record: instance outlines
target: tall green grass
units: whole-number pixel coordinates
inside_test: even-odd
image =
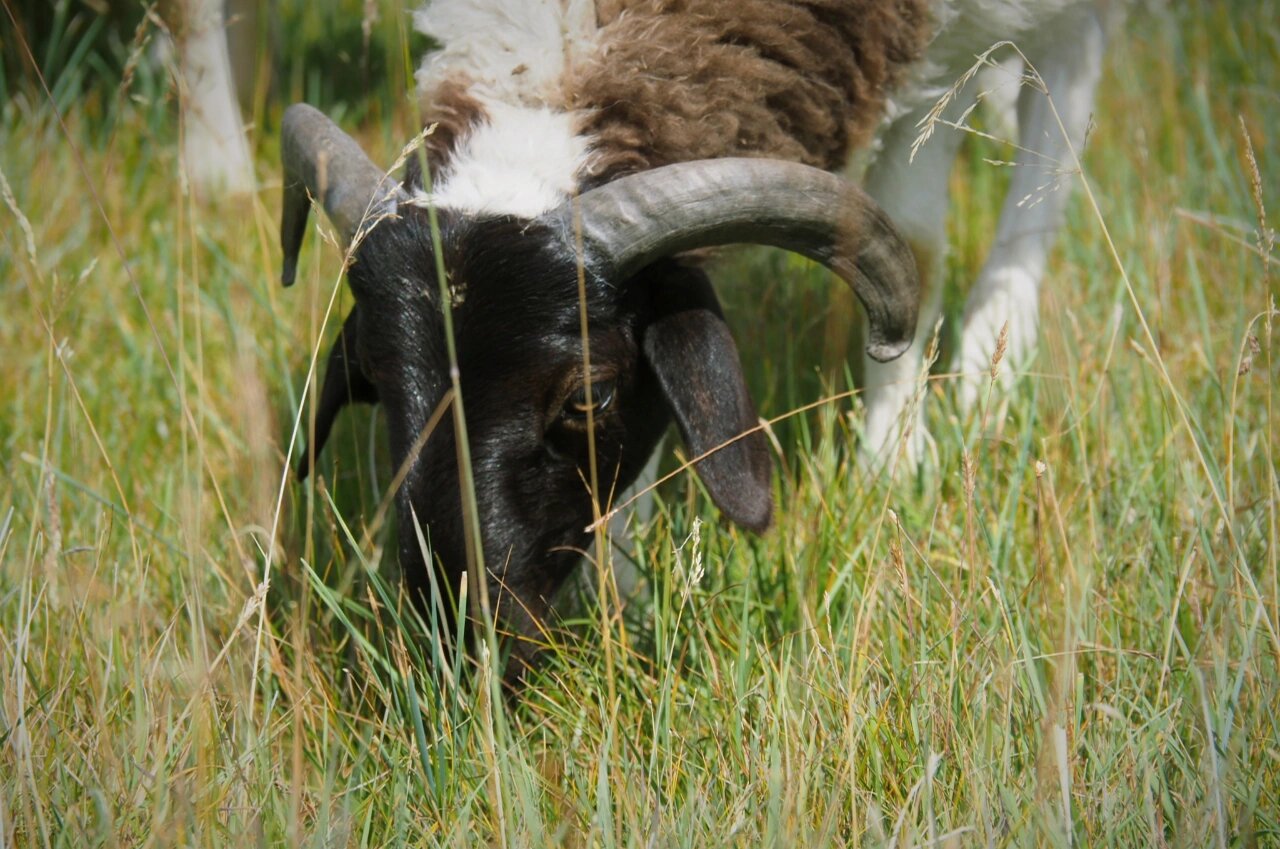
[[[966,420],[951,403],[943,358],[927,398],[937,466],[891,483],[868,478],[852,459],[860,412],[847,398],[775,422],[777,527],[756,539],[720,522],[688,474],[663,488],[656,520],[636,531],[635,558],[648,594],[618,610],[585,582],[554,635],[551,660],[518,704],[502,700],[490,663],[437,654],[432,627],[400,599],[389,528],[369,530],[391,475],[374,412],[347,414],[319,476],[304,488],[285,479],[285,462],[314,350],[334,332],[319,325],[340,265],[335,249],[313,239],[296,291],[277,288],[275,103],[258,116],[261,195],[248,201],[198,205],[181,179],[171,101],[160,77],[103,97],[107,123],[72,100],[60,111],[31,93],[8,101],[0,125],[0,297],[0,846],[341,845],[1280,846],[1280,572],[1277,568],[1276,247],[1265,231],[1280,215],[1280,25],[1249,3],[1191,3],[1136,13],[1112,51],[1083,165],[1099,211],[1078,190],[1043,296],[1041,350],[1029,374]],[[772,419],[848,388],[828,276],[787,255],[752,250],[727,260],[718,276],[761,413]],[[296,69],[281,92],[367,117],[360,136],[386,162],[408,134],[406,18],[388,1],[374,32],[394,83],[345,107]],[[1007,175],[985,161],[1008,157],[998,145],[974,139],[954,177],[950,278],[972,279],[986,252]]]

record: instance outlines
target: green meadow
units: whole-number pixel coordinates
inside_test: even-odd
[[[38,78],[0,15],[0,407],[0,847],[337,846],[1280,847],[1280,398],[1280,246],[1280,16],[1248,1],[1144,3],[1113,41],[1090,133],[1067,219],[1042,293],[1040,350],[1009,390],[995,379],[975,412],[961,414],[948,373],[955,321],[943,325],[924,392],[932,449],[928,464],[874,476],[858,464],[857,310],[824,269],[760,248],[727,255],[716,275],[775,454],[775,527],[756,538],[722,521],[673,447],[652,519],[633,522],[631,546],[597,551],[562,604],[547,663],[517,700],[501,694],[492,650],[461,658],[434,642],[397,584],[393,520],[379,513],[392,477],[379,413],[365,406],[345,413],[316,475],[300,486],[287,471],[303,446],[314,372],[349,302],[336,246],[310,234],[295,289],[279,287],[279,113],[302,98],[335,115],[382,162],[392,162],[412,132],[412,67],[426,44],[411,32],[403,1],[277,4],[284,34],[248,116],[261,190],[248,199],[199,198],[183,175],[176,91],[151,19],[107,26],[83,3],[58,0],[55,27],[34,46]],[[991,242],[1013,148],[974,134],[954,170],[946,315],[953,320]],[[642,591],[620,601],[607,574],[628,560]]]

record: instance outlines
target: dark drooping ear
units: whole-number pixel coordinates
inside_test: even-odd
[[[767,440],[759,430],[735,439],[758,424],[756,410],[746,387],[737,351],[708,278],[701,270],[672,264],[670,272],[658,275],[651,283],[656,317],[643,332],[643,353],[656,376],[681,433],[691,459],[718,448],[694,466],[717,507],[734,522],[753,531],[764,531],[771,522],[772,502],[770,485],[771,465]]]
[[[313,458],[318,457],[326,442],[339,411],[349,403],[357,402],[374,404],[378,402],[377,387],[361,372],[357,355],[358,306],[352,309],[330,351],[315,417],[315,430],[310,443],[311,447],[303,452],[297,468],[297,476],[300,481],[308,476]]]

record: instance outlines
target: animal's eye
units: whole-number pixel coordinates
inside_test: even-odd
[[[589,412],[593,416],[599,416],[611,406],[614,399],[616,386],[615,381],[608,379],[592,380],[590,404],[588,403],[587,388],[585,384],[579,387],[569,395],[564,404],[562,414],[565,419],[578,423],[585,423]]]

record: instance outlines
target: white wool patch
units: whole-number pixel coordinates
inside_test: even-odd
[[[589,141],[574,133],[573,116],[544,107],[515,106],[499,102],[485,102],[489,120],[472,129],[455,150],[442,174],[438,176],[431,200],[437,205],[468,213],[506,214],[524,217],[535,217],[558,205],[576,190],[576,175],[587,159]]]
[[[585,163],[590,141],[574,134],[574,115],[565,109],[565,74],[574,62],[595,50],[596,25],[594,0],[435,0],[414,14],[415,27],[441,42],[442,47],[425,58],[416,76],[420,91],[427,92],[444,81],[465,81],[488,118],[461,137],[433,190],[435,204],[469,213],[506,214],[533,217],[555,207],[576,190],[578,173]]]
[[[415,28],[437,39],[444,46],[426,57],[415,77],[422,91],[443,80],[462,77],[472,82],[472,92],[486,99],[515,105],[563,107],[563,82],[566,69],[576,59],[594,50],[596,30],[594,0],[435,0],[414,13]]]

